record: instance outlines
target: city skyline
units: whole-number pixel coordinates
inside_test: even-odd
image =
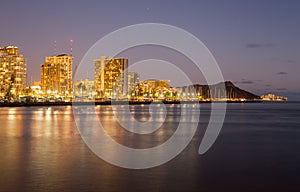
[[[73,55],[61,54],[46,57],[44,64],[41,65],[40,77],[40,81],[30,82],[30,85],[26,87],[26,77],[27,75],[26,60],[23,56],[19,54],[19,48],[15,46],[0,47],[0,81],[2,78],[1,97],[1,102],[22,103],[60,102],[81,101],[91,101],[126,100],[128,99],[134,102],[153,101],[177,102],[181,99],[187,101],[199,101],[203,102],[212,101],[256,101],[260,100],[258,96],[243,90],[241,90],[229,81],[216,84],[211,84],[209,89],[208,85],[188,84],[182,87],[171,87],[171,80],[161,79],[149,79],[141,82],[139,73],[132,71],[128,71],[128,58],[113,58],[105,56],[100,56],[100,59],[95,59],[93,69],[94,79],[90,80],[87,75],[85,79],[73,79],[72,71]],[[278,101],[282,100],[286,101],[287,97],[277,96],[273,94],[269,94],[260,98],[266,100]],[[161,66],[157,66],[156,70],[161,70]],[[156,60],[151,60],[150,65]],[[75,73],[79,69],[76,66]],[[167,68],[166,72],[171,72]]]
[[[299,14],[300,3],[293,1],[288,2],[280,1],[265,2],[255,1],[248,2],[230,1],[225,2],[217,1],[210,2],[206,1],[187,1],[180,2],[166,1],[162,2],[154,1],[140,1],[124,2],[120,1],[104,2],[91,1],[85,2],[75,2],[71,1],[53,2],[26,1],[17,3],[3,2],[1,8],[2,19],[9,15],[9,21],[4,19],[0,21],[2,27],[0,41],[0,46],[14,45],[19,47],[27,60],[27,80],[39,80],[40,66],[46,56],[54,55],[55,51],[69,53],[70,49],[70,39],[74,39],[73,51],[74,59],[73,68],[79,64],[85,52],[99,39],[111,32],[125,26],[139,23],[152,22],[170,24],[184,29],[199,38],[210,50],[216,59],[222,71],[225,80],[229,80],[235,83],[240,87],[259,95],[271,92],[287,96],[292,100],[299,100],[300,96],[298,71],[300,59],[298,53],[300,42],[298,36],[300,29],[300,25],[297,21]],[[163,55],[164,51],[160,50],[155,53],[149,53],[148,48],[140,48],[120,56],[130,58],[132,64],[142,59],[167,56],[166,60],[172,60],[175,64],[180,66],[184,60],[176,56],[174,60],[170,59],[175,55],[170,53]],[[206,83],[200,78],[191,72],[191,78],[197,83]],[[145,75],[141,74],[142,78],[149,79]],[[97,10],[105,5],[105,9]],[[115,10],[113,14],[109,14],[111,10]],[[56,49],[53,42],[56,41]],[[12,14],[11,10],[16,10]]]

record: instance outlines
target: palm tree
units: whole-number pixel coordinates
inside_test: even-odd
[[[12,74],[10,80],[10,82],[9,87],[5,96],[9,101],[13,96],[11,92],[11,90],[13,86],[13,85],[15,82],[15,74]]]

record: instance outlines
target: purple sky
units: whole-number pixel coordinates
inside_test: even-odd
[[[155,0],[143,1],[68,1],[64,0],[38,1],[2,1],[0,8],[0,46],[15,45],[19,47],[22,54],[27,58],[28,70],[28,80],[39,80],[40,66],[44,61],[45,56],[54,55],[54,41],[57,40],[57,49],[59,53],[64,52],[69,53],[69,40],[74,39],[73,49],[74,61],[74,66],[78,65],[86,52],[94,43],[105,35],[122,27],[134,24],[151,22],[169,24],[179,27],[191,33],[201,40],[209,49],[216,59],[222,71],[224,78],[233,82],[240,87],[258,94],[263,94],[271,92],[289,96],[291,100],[300,100],[300,64],[300,2],[295,0],[285,1],[263,1],[229,1],[188,1],[184,0],[180,1]],[[147,48],[138,50],[134,53],[128,53],[130,63],[136,60],[142,54],[144,59],[153,57]],[[193,80],[197,81],[197,75],[191,73]],[[200,77],[198,83],[205,83]],[[169,53],[170,58],[173,53]]]

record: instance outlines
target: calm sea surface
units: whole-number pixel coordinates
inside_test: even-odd
[[[210,150],[202,156],[198,154],[199,145],[209,119],[210,109],[210,104],[201,104],[201,114],[197,132],[188,146],[182,153],[167,163],[154,168],[137,170],[121,168],[112,165],[97,157],[84,143],[74,120],[73,112],[71,106],[0,108],[0,191],[122,191],[300,191],[300,103],[235,103],[227,105],[227,111],[224,125],[217,140]],[[174,133],[176,125],[181,114],[177,105],[169,105],[166,120],[162,127],[153,134],[138,137],[134,134],[124,131],[114,119],[110,106],[97,106],[96,111],[107,133],[118,142],[129,147],[144,148],[153,147],[166,141]],[[147,106],[135,105],[130,107],[133,116],[140,121],[146,121],[149,117]],[[189,128],[187,123],[185,128]]]

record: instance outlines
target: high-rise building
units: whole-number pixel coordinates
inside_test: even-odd
[[[128,91],[131,92],[133,91],[140,81],[140,77],[138,73],[136,72],[128,72]]]
[[[41,87],[43,92],[45,96],[57,97],[58,96],[67,97],[71,96],[72,92],[72,67],[73,57],[66,54],[63,54],[55,56],[47,57],[46,56],[45,63],[41,65]]]
[[[128,59],[126,58],[110,58],[103,56],[102,56],[100,60],[95,60],[94,63],[95,68],[94,73],[95,89],[96,93],[96,97],[105,98],[118,98],[127,96],[128,92],[128,82],[127,77]]]
[[[0,47],[0,96],[5,96],[9,98],[17,97],[22,94],[23,89],[25,89],[26,85],[26,74],[27,76],[26,67],[26,60],[23,55],[19,55],[19,48],[14,46],[8,46],[4,47]]]

